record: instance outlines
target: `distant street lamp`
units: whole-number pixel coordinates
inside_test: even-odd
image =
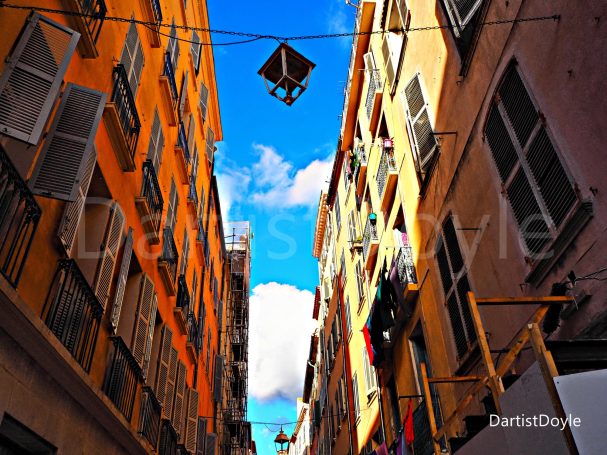
[[[263,78],[269,94],[284,102],[289,106],[305,91],[308,85],[311,72],[316,65],[285,43],[281,43],[258,72]]]
[[[282,427],[281,428],[279,433],[276,437],[274,441],[275,442],[276,450],[278,455],[286,455],[288,454],[289,444],[289,440],[288,436],[284,433]]]

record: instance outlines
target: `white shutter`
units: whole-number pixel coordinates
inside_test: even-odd
[[[102,254],[97,271],[95,282],[95,294],[104,308],[108,300],[112,282],[118,250],[121,242],[125,218],[123,213],[118,203],[114,202],[112,206],[106,230],[104,242],[102,246]]]
[[[179,436],[179,441],[184,442],[184,403],[186,391],[186,380],[187,370],[185,364],[179,360],[177,374],[175,381],[175,396],[173,405],[172,420],[174,427]]]
[[[389,39],[389,34],[385,34],[382,44],[382,54],[384,61],[385,68],[389,84],[393,89],[395,78],[395,69],[393,64],[392,53],[390,48]]]
[[[112,311],[110,319],[114,334],[116,332],[119,322],[124,296],[130,263],[132,254],[133,242],[133,229],[129,227],[123,250],[123,254],[120,267]]]
[[[101,119],[106,98],[105,93],[69,83],[64,93],[56,115],[38,159],[36,167],[29,182],[32,193],[72,202],[77,199],[87,166],[90,162],[90,154],[95,153],[93,145],[97,129]]]
[[[201,51],[202,47],[200,43],[201,41],[196,31],[192,31],[192,35],[191,42],[192,40],[191,49],[192,59],[196,73],[198,73],[200,66]]]
[[[158,174],[160,164],[162,160],[162,155],[164,144],[164,139],[162,127],[159,116],[158,109],[159,108],[155,107],[154,117],[152,125],[151,135],[146,159],[151,161],[157,174]]]
[[[151,312],[148,329],[146,349],[144,357],[143,365],[143,369],[142,373],[144,378],[147,378],[151,356],[152,347],[154,331],[156,316],[157,311],[158,301],[156,293],[154,293]]]
[[[169,327],[165,325],[162,331],[162,337],[160,346],[160,350],[158,358],[158,364],[155,385],[155,392],[159,402],[163,404],[164,409],[164,413],[166,416],[166,389],[171,359],[173,333]]]
[[[480,6],[483,0],[447,0],[448,6],[449,11],[456,23],[463,30],[472,18]]]
[[[207,156],[209,163],[213,163],[214,153],[214,134],[213,130],[209,127],[207,129],[206,142]]]
[[[124,68],[128,77],[129,83],[133,97],[135,97],[140,83],[141,74],[144,61],[143,49],[135,22],[131,22],[127,34],[120,61]]]
[[[144,360],[147,349],[148,333],[152,311],[154,298],[154,282],[145,272],[141,278],[139,290],[137,310],[131,346],[131,351],[138,364],[143,368],[144,364]]]
[[[84,207],[91,179],[95,165],[97,155],[94,146],[93,151],[88,157],[84,172],[83,177],[80,183],[79,190],[77,198],[74,202],[70,202],[66,204],[60,225],[58,231],[58,236],[65,249],[67,255],[71,256],[71,250],[73,246]]]
[[[188,388],[187,399],[188,404],[185,422],[185,434],[184,443],[188,451],[193,455],[196,451],[196,445],[198,437],[197,433],[198,431],[198,418],[199,396],[198,392],[192,388]]]
[[[201,82],[199,100],[199,105],[203,122],[206,120],[208,105],[209,90],[203,82]]]
[[[0,130],[4,134],[34,145],[38,144],[62,84],[64,75],[78,41],[80,34],[35,12],[28,19],[19,39],[15,44],[0,76]]]

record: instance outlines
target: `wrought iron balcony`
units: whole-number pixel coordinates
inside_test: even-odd
[[[379,197],[382,198],[388,180],[388,176],[390,172],[397,172],[396,161],[394,157],[393,149],[389,149],[382,146],[382,153],[379,164],[377,173],[376,182],[377,184]]]
[[[175,75],[172,63],[171,54],[166,51],[164,59],[163,71],[163,75],[167,77],[169,84],[172,98],[174,103],[176,103],[178,99],[178,92]]]
[[[138,433],[147,439],[154,449],[156,449],[158,442],[162,409],[161,405],[151,387],[145,386],[142,391],[142,399],[139,424]]]
[[[43,309],[42,317],[48,327],[79,363],[85,371],[89,372],[95,348],[100,324],[103,312],[103,308],[84,276],[73,259],[64,259],[60,261],[56,272]]]
[[[140,132],[141,125],[128,79],[127,73],[122,64],[118,64],[113,71],[113,85],[111,101],[115,105],[120,125],[126,141],[127,147],[130,153],[131,159],[134,160],[134,156]]]
[[[107,371],[103,389],[104,392],[116,406],[119,411],[130,421],[131,419],[137,390],[137,386],[141,376],[141,370],[137,362],[124,342],[121,337],[110,337],[114,347],[114,351],[111,358],[111,362]]]
[[[177,449],[178,437],[176,432],[170,420],[164,418],[161,423],[160,439],[159,443],[158,452],[159,455],[177,455]]]
[[[184,125],[183,121],[180,121],[179,125],[178,134],[178,145],[183,151],[186,164],[189,164],[190,160],[190,153]]]
[[[2,148],[0,148],[0,202],[0,254],[0,271],[13,287],[17,287],[42,212],[29,189]]]
[[[371,242],[378,242],[378,238],[377,225],[373,226],[368,218],[365,225],[363,237],[363,257],[366,259],[368,256],[370,250]]]
[[[176,307],[182,311],[185,320],[189,312],[190,304],[190,295],[185,276],[181,274],[178,279],[178,288],[176,302]]]
[[[398,273],[399,279],[403,287],[407,287],[407,284],[417,284],[417,279],[415,265],[413,259],[411,246],[405,246],[400,248],[397,258],[396,262]]]
[[[143,164],[143,179],[141,191],[141,195],[136,200],[136,205],[149,241],[153,244],[159,243],[159,238],[158,234],[160,230],[161,220],[163,208],[163,199],[161,191],[154,166],[150,160],[146,160]]]
[[[199,202],[198,198],[197,191],[195,184],[195,180],[196,179],[192,178],[189,185],[188,199],[193,203],[195,207],[198,207]]]
[[[177,248],[174,241],[173,233],[171,228],[167,226],[164,230],[163,239],[164,240],[163,245],[162,252],[160,260],[168,269],[169,274],[172,282],[175,282],[177,275],[178,256]]]
[[[81,12],[83,14],[84,20],[93,42],[96,44],[107,12],[107,8],[104,0],[78,0]]]

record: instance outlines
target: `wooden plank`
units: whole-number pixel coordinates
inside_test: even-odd
[[[445,420],[441,429],[433,433],[433,438],[435,442],[439,440],[446,432],[449,427],[468,406],[472,401],[478,392],[484,389],[487,381],[479,381],[473,385],[469,392],[458,404],[456,408],[450,416]]]
[[[541,370],[556,416],[565,421],[566,416],[554,382],[554,377],[559,376],[557,369],[550,351],[547,350],[538,325],[537,323],[528,324],[527,328],[534,353]],[[566,424],[563,430],[563,435],[571,454],[578,455],[578,451],[576,446],[570,426]]]
[[[425,396],[425,402],[427,410],[431,434],[435,434],[437,432],[436,421],[434,413],[431,394],[428,379],[427,371],[425,362],[421,362],[420,368],[421,370],[423,388],[423,392]],[[441,455],[441,449],[436,439],[433,439],[433,443],[435,455]]]
[[[481,376],[457,376],[453,377],[436,377],[428,378],[428,383],[445,383],[466,382],[470,382],[483,381],[485,378]]]
[[[479,298],[475,300],[478,306],[486,305],[524,305],[537,304],[546,305],[569,304],[574,303],[573,297],[569,296],[547,296],[545,297],[514,297],[492,298]]]

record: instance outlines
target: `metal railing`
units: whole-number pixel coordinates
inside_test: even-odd
[[[380,77],[380,73],[378,69],[369,69],[369,81],[367,95],[365,103],[366,114],[368,119],[371,119],[371,115],[373,110],[375,98],[376,93],[382,90],[382,82]]]
[[[371,241],[377,241],[378,239],[377,226],[372,225],[369,219],[367,219],[365,226],[363,237],[363,256],[366,260],[370,247]]]
[[[133,160],[140,132],[141,125],[128,79],[127,73],[122,64],[118,64],[113,71],[113,85],[111,101],[115,104],[119,118],[121,127],[125,136],[132,160]]]
[[[186,163],[190,163],[190,155],[189,148],[185,131],[185,127],[182,120],[181,122],[180,120],[178,131],[178,146],[183,150]]]
[[[198,207],[199,200],[198,199],[197,191],[195,183],[195,177],[190,180],[188,198],[194,203],[195,207]]]
[[[35,234],[42,211],[33,196],[27,185],[21,177],[2,148],[0,150],[0,272],[9,282],[13,287],[17,287]]]
[[[138,433],[147,439],[155,450],[157,448],[162,409],[161,405],[151,387],[145,386],[142,391],[142,399],[139,424]]]
[[[104,0],[79,0],[79,4],[83,15],[83,19],[95,44],[96,44],[107,12],[107,8]]]
[[[155,22],[162,22],[163,17],[162,14],[162,9],[159,0],[150,0]]]
[[[164,418],[161,423],[160,439],[159,443],[158,452],[159,455],[177,455],[177,449],[178,437],[176,432],[170,420]]]
[[[163,199],[160,188],[155,169],[151,160],[146,160],[143,164],[143,180],[141,192],[141,196],[146,199],[150,214],[150,216],[155,232],[159,232],[163,208]]]
[[[179,254],[178,256],[177,248],[175,244],[172,229],[167,226],[164,228],[162,253],[160,259],[163,262],[169,267],[169,271],[173,282],[176,280],[177,274],[177,269]]]
[[[185,318],[188,316],[190,305],[190,295],[185,276],[181,274],[178,279],[178,287],[176,301],[176,307],[181,309]]]
[[[107,373],[103,389],[104,392],[122,414],[130,421],[131,419],[137,390],[137,386],[141,376],[141,369],[127,346],[120,336],[110,337],[114,347],[114,350]]]
[[[59,340],[68,350],[87,373],[90,369],[103,311],[103,307],[95,295],[88,282],[73,259],[61,259],[51,285],[43,310],[42,317],[48,327]]]
[[[200,350],[200,341],[198,323],[196,318],[193,312],[189,312],[187,316],[187,342],[193,344],[196,350],[196,354],[198,354]]]
[[[425,400],[422,400],[413,412],[413,422],[415,438],[413,444],[414,451],[416,455],[434,455],[434,448]]]
[[[366,166],[368,161],[364,143],[359,143],[356,148],[356,154],[358,155],[358,159],[360,164]]]
[[[176,103],[178,99],[178,92],[175,75],[172,63],[171,54],[168,52],[165,53],[163,68],[163,75],[167,77],[169,82],[170,87],[173,100]]]
[[[382,153],[379,164],[377,173],[376,182],[377,184],[379,197],[381,198],[385,189],[389,172],[397,171],[394,155],[393,149],[386,149],[382,147]]]
[[[404,288],[408,284],[417,284],[417,279],[415,265],[413,259],[412,250],[411,246],[405,246],[400,248],[397,257],[396,262],[399,279]]]

